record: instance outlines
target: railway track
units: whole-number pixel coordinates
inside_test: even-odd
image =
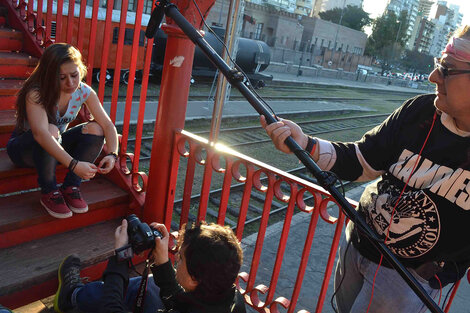
[[[366,127],[370,128],[382,122],[389,114],[377,114],[375,115],[370,115],[299,122],[299,124],[307,134],[315,135]],[[234,147],[253,145],[270,141],[264,130],[259,126],[251,126],[247,127],[242,127],[221,129],[219,138],[229,146]],[[239,211],[239,204],[241,200],[243,192],[244,184],[233,184],[230,189],[230,197],[225,217],[225,224],[235,228],[237,223]],[[250,200],[245,225],[255,223],[260,220],[265,197],[266,196],[262,193],[254,189],[251,192]],[[215,189],[210,191],[209,198],[209,203],[207,209],[208,220],[216,220],[218,215],[218,208],[220,204],[221,189]],[[197,209],[201,194],[191,195],[190,205],[191,209],[188,215],[189,222],[196,220]],[[152,137],[144,137],[142,143],[141,161],[149,160],[151,147]],[[287,172],[314,183],[317,183],[308,173],[305,167],[302,167],[289,170]],[[274,198],[271,205],[270,215],[280,214],[288,208],[286,204]],[[182,198],[174,201],[174,212],[176,213],[171,227],[176,230],[179,224],[177,220],[181,214]],[[209,132],[205,131],[196,133],[203,137],[208,137]],[[313,196],[306,196],[303,200],[308,204],[312,200]],[[129,140],[129,145],[131,149],[134,140]],[[345,188],[351,182],[346,182],[342,184]],[[288,194],[289,190],[283,190]]]
[[[363,88],[365,89],[356,88],[316,85],[303,85],[295,84],[286,86],[283,81],[283,85],[269,85],[261,89],[256,92],[265,99],[270,101],[281,100],[304,101],[334,101],[338,102],[347,101],[366,101],[370,100],[371,89]],[[383,101],[400,101],[418,94],[419,92],[396,91],[392,92],[388,90],[373,89],[373,95],[384,95]],[[206,84],[198,84],[191,88],[188,101],[202,101],[212,99],[210,85]],[[158,100],[160,86],[156,85],[150,85],[149,90],[148,97]],[[244,100],[245,98],[236,90],[231,90],[230,100]],[[111,101],[111,94],[105,94],[104,101]],[[344,94],[347,96],[341,97],[331,97],[335,94]],[[124,102],[127,95],[123,92],[120,96]],[[135,100],[139,100],[139,96],[135,95]],[[350,91],[345,94],[345,89]]]
[[[348,96],[330,96],[337,94],[344,95],[342,88],[309,86],[272,86],[258,91],[265,100],[270,101],[281,100],[286,102],[293,101],[311,101],[367,103],[371,100],[366,91],[356,90]],[[371,128],[382,122],[389,114],[377,114],[373,115],[367,115],[297,122],[308,135],[318,135],[360,128]],[[233,148],[249,147],[271,141],[262,127],[258,124],[253,126],[226,128],[220,130],[218,140]],[[233,184],[230,189],[230,195],[225,216],[225,224],[235,228],[239,213],[239,205],[242,197],[244,184]],[[260,221],[265,195],[254,188],[251,191],[250,202],[245,224],[248,225]],[[220,205],[221,189],[214,189],[210,191],[207,209],[207,219],[212,222],[218,218],[218,209]],[[145,163],[150,159],[153,136],[144,136],[142,139],[140,160]],[[200,200],[200,194],[193,194],[191,198],[188,218],[190,222],[196,219],[198,204]],[[405,96],[394,93],[377,91],[384,97],[380,100],[392,103],[402,102],[403,98],[408,98],[409,94]],[[172,229],[177,229],[182,207],[182,198],[174,201],[174,220],[172,224]],[[309,181],[316,182],[304,167],[288,170],[287,172]],[[287,208],[287,204],[274,198],[271,205],[270,215],[284,212]],[[199,89],[190,93],[188,101],[208,101],[208,94]],[[238,92],[233,92],[230,98],[232,100],[245,100]],[[202,137],[209,138],[209,131],[198,131],[194,133]],[[128,139],[129,150],[132,151],[136,139]],[[304,200],[309,205],[312,197],[306,195]],[[194,191],[199,187],[194,186]],[[345,186],[351,183],[345,182]],[[290,192],[285,189],[286,194]]]
[[[306,95],[283,96],[283,95],[278,96],[272,95],[274,96],[263,95],[262,98],[267,101],[278,101],[282,100],[295,101],[320,101],[341,102],[362,101],[366,101],[371,100],[365,97],[363,98],[339,97],[325,97]],[[190,101],[201,101],[213,99],[207,95],[201,95],[190,95],[188,99]],[[231,95],[230,98],[231,101],[235,101],[239,100],[242,101],[246,99],[240,95]],[[389,99],[385,99],[382,101],[402,101],[399,99],[395,99],[391,98]]]
[[[239,215],[239,209],[237,205],[243,194],[244,188],[244,184],[236,184],[231,186],[230,191],[230,198],[225,217],[225,224],[235,229]],[[256,222],[260,220],[265,199],[264,194],[252,188],[250,196],[250,202],[245,223],[245,226]],[[209,197],[209,203],[207,209],[207,215],[214,220],[218,218],[218,213],[217,209],[220,204],[221,189],[210,190]],[[274,197],[271,205],[270,216],[284,212],[288,206]],[[316,183],[315,179],[310,178],[307,174],[308,173],[305,167],[301,167],[287,171],[289,173],[300,177],[311,182]],[[181,212],[182,198],[174,201],[174,210],[179,218]],[[200,194],[191,196],[190,204],[198,204],[200,199]],[[193,212],[189,212],[188,218],[190,222],[196,221],[196,208]],[[304,196],[304,200],[306,204],[313,205],[313,196]],[[341,183],[337,182],[337,188],[347,188],[351,182],[345,182]],[[172,229],[177,230],[180,225],[175,219],[172,223]],[[281,186],[281,189],[288,194],[289,190]],[[266,181],[266,178],[262,178],[261,182]]]
[[[309,121],[297,122],[308,135],[316,135],[340,131],[357,129],[358,128],[371,128],[382,122],[389,114],[378,114],[374,115],[368,115]],[[271,141],[261,126],[257,125],[255,126],[241,127],[221,129],[219,135],[219,140],[228,146],[237,148],[269,142]],[[153,136],[146,136],[142,138],[141,161],[146,161],[150,159]],[[209,131],[201,131],[194,133],[202,137],[209,138]],[[129,148],[132,150],[136,139],[128,139]]]

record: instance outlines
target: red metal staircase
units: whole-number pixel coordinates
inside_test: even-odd
[[[52,294],[57,285],[56,272],[61,259],[72,253],[79,253],[86,267],[85,274],[95,279],[100,276],[105,260],[112,250],[114,229],[122,217],[128,213],[131,199],[128,193],[103,177],[99,177],[82,184],[82,192],[89,205],[89,211],[85,214],[76,214],[71,218],[64,220],[56,219],[48,215],[39,202],[39,192],[37,188],[37,176],[33,169],[15,167],[10,160],[5,149],[9,137],[15,126],[15,106],[16,94],[25,78],[32,72],[39,59],[24,52],[22,31],[11,28],[9,21],[9,13],[6,7],[0,6],[0,195],[0,290],[0,304],[13,308]],[[58,166],[58,182],[62,182],[66,172],[65,168]]]

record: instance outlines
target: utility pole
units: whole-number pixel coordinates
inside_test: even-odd
[[[333,58],[336,51],[337,43],[337,41],[339,30],[340,29],[343,17],[346,0],[343,0],[343,4],[342,6],[340,18],[337,29],[335,36],[334,45],[333,51],[331,55],[330,61],[332,61]]]

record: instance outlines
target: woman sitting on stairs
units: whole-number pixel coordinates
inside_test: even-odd
[[[79,51],[72,46],[64,43],[58,43],[50,46],[45,50],[36,67],[19,92],[16,105],[16,127],[7,145],[7,151],[10,158],[17,167],[36,167],[41,194],[40,202],[51,216],[58,218],[69,218],[73,213],[84,213],[88,211],[88,205],[82,198],[79,187],[82,179],[92,179],[96,173],[107,174],[114,167],[117,157],[118,141],[115,127],[103,108],[95,92],[86,84],[81,81],[87,72]],[[67,129],[68,124],[75,119],[84,103],[95,120]],[[69,169],[60,190],[56,182],[56,169],[57,161]],[[101,151],[105,139],[108,153],[97,166],[93,163]]]

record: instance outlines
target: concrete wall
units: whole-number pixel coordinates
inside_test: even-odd
[[[361,55],[363,55],[367,40],[367,36],[365,33],[342,26],[335,24],[331,22],[322,20],[318,18],[303,18],[301,22],[305,28],[303,41],[308,41],[317,47],[326,47],[330,49],[334,49],[336,41],[336,50],[341,50],[344,52],[349,52]]]

